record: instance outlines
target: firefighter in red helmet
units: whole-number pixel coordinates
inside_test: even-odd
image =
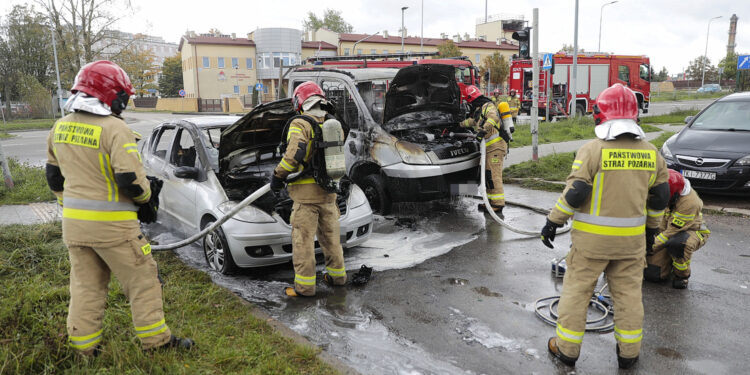
[[[70,277],[70,302],[67,324],[69,344],[83,355],[97,355],[100,351],[103,332],[102,323],[111,273],[117,276],[131,304],[132,320],[143,348],[172,347],[190,348],[194,344],[192,340],[175,337],[166,324],[162,300],[162,287],[158,278],[157,266],[151,254],[151,247],[140,230],[139,221],[155,222],[160,181],[147,178],[137,147],[134,135],[120,116],[134,90],[126,73],[117,65],[108,61],[96,61],[83,66],[77,75],[72,90],[73,94],[64,108],[71,113],[57,121],[49,133],[46,174],[48,184],[62,206],[63,240],[68,248],[71,268]]]
[[[502,179],[503,162],[507,153],[508,143],[514,130],[512,121],[505,121],[501,119],[510,119],[510,113],[498,113],[498,107],[489,99],[481,94],[480,90],[475,86],[469,85],[462,94],[470,108],[468,119],[461,122],[460,126],[471,128],[477,132],[478,140],[486,140],[486,160],[485,167],[487,196],[492,209],[501,216],[505,203]],[[479,209],[486,209],[482,203]]]
[[[568,267],[564,277],[562,294],[559,304],[556,336],[549,339],[548,350],[565,364],[573,366],[578,358],[586,326],[586,314],[593,290],[601,273],[605,271],[616,310],[614,331],[619,368],[631,368],[638,359],[642,339],[643,311],[641,288],[646,260],[646,247],[648,236],[656,228],[669,200],[668,174],[665,162],[655,147],[645,140],[645,135],[637,123],[638,103],[635,94],[625,86],[616,84],[604,90],[597,98],[594,110],[596,139],[588,142],[578,150],[565,188],[548,217],[541,233],[542,243],[551,248],[557,229],[572,217],[572,247],[566,259]]]
[[[669,170],[669,177],[670,197],[669,204],[662,218],[658,231],[653,231],[647,240],[651,246],[647,246],[647,267],[644,273],[644,277],[647,281],[658,282],[668,278],[672,274],[672,287],[676,289],[687,289],[692,254],[705,244],[711,231],[706,227],[702,214],[703,203],[696,192],[691,187],[689,180],[685,179],[682,174],[674,170]]]
[[[331,117],[325,109],[328,103],[321,88],[312,81],[307,81],[296,87],[293,93],[293,107],[301,115],[291,118],[286,135],[286,147],[281,161],[275,169],[271,183],[271,189],[276,195],[283,189],[288,175],[299,172],[297,179],[288,183],[287,188],[290,198],[294,201],[290,223],[292,227],[293,262],[295,273],[294,287],[285,287],[285,294],[291,297],[316,295],[316,279],[315,242],[316,236],[324,252],[326,271],[323,276],[324,281],[330,285],[340,286],[345,284],[346,278],[342,247],[340,241],[339,209],[336,203],[336,193],[328,191],[321,187],[312,176],[313,163],[310,162],[317,152],[323,152],[323,149],[315,149],[313,141],[317,134],[321,135],[323,123]]]

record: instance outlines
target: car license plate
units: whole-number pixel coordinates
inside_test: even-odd
[[[694,170],[683,170],[683,174],[685,177],[692,178],[708,180],[715,180],[716,178],[716,173],[714,172],[692,171]]]

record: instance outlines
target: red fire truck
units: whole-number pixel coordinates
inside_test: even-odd
[[[645,113],[648,112],[650,96],[650,62],[647,56],[638,56],[614,55],[599,53],[584,53],[578,55],[575,107],[577,114],[582,115],[593,111],[594,101],[599,93],[608,87],[616,83],[624,84],[634,91],[638,99],[640,109]],[[572,105],[569,87],[572,67],[573,55],[558,53],[553,56],[553,72],[541,69],[543,64],[540,60],[539,99],[539,115],[543,116],[547,110],[547,93],[549,92],[550,116],[566,116]],[[509,87],[519,93],[521,100],[521,113],[530,113],[532,102],[532,60],[512,60],[509,81]],[[548,92],[547,82],[550,86]]]

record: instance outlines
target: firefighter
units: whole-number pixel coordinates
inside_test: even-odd
[[[702,211],[703,204],[697,193],[691,188],[689,180],[685,179],[680,173],[674,170],[669,170],[670,201],[657,232],[653,231],[647,241],[647,267],[643,274],[647,281],[657,282],[667,279],[672,274],[672,287],[676,289],[687,289],[692,254],[704,245],[709,237],[710,231],[703,222]]]
[[[498,104],[500,103],[500,90],[498,89],[494,89],[493,92],[491,99],[493,103]]]
[[[517,93],[515,89],[511,89],[509,93],[510,97],[508,101],[508,103],[510,107],[512,118],[514,124],[517,122],[517,118],[520,107],[520,101],[516,94],[518,94]]]
[[[572,217],[572,247],[566,259],[567,265],[559,307],[556,335],[548,340],[548,350],[565,364],[573,366],[578,358],[586,326],[586,316],[590,299],[600,274],[605,271],[616,309],[614,331],[619,368],[629,368],[635,364],[639,355],[642,337],[643,311],[641,288],[645,265],[647,228],[655,228],[669,200],[668,174],[665,162],[656,148],[645,140],[645,135],[637,123],[638,103],[634,92],[619,83],[605,89],[597,98],[594,111],[596,139],[588,142],[578,150],[565,188],[548,217],[541,233],[542,243],[551,248],[557,229]]]
[[[475,86],[471,85],[466,87],[464,95],[470,107],[470,114],[467,119],[461,122],[460,126],[475,129],[479,140],[486,139],[486,160],[485,167],[487,190],[487,197],[490,203],[492,210],[501,216],[505,203],[502,180],[503,160],[507,154],[508,142],[514,129],[512,125],[508,127],[504,126],[495,104],[489,99],[481,94],[480,90]],[[478,208],[482,210],[486,209],[482,203]],[[502,116],[507,118],[509,112]]]
[[[316,152],[323,152],[313,148],[313,137],[321,132],[327,113],[320,105],[327,103],[324,94],[320,87],[313,82],[309,81],[299,85],[293,92],[293,104],[296,111],[303,115],[292,119],[288,129],[286,147],[282,160],[275,169],[271,182],[271,188],[277,195],[284,186],[286,178],[292,173],[301,172],[301,177],[289,183],[287,189],[290,197],[294,202],[290,221],[292,228],[293,262],[295,273],[294,287],[285,287],[285,294],[291,297],[316,295],[316,278],[315,243],[316,235],[324,253],[327,272],[323,276],[324,281],[330,285],[340,286],[345,284],[346,278],[342,247],[340,241],[339,209],[336,203],[336,193],[327,191],[317,184],[311,173],[312,166],[310,162]]]
[[[70,265],[70,302],[67,324],[69,345],[85,356],[98,355],[101,349],[102,323],[111,273],[116,276],[131,304],[132,320],[144,350],[162,347],[192,348],[193,340],[174,337],[166,324],[163,310],[162,287],[158,278],[157,264],[152,257],[150,245],[140,230],[139,220],[154,222],[159,199],[153,193],[141,162],[133,134],[120,116],[134,90],[126,73],[117,65],[108,61],[96,61],[83,66],[77,76],[65,109],[71,113],[57,121],[48,136],[46,175],[48,184],[62,206],[62,221],[63,239],[69,251]]]

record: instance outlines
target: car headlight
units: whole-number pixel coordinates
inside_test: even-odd
[[[750,166],[750,155],[748,155],[746,156],[741,158],[736,161],[733,165],[739,167]]]
[[[272,223],[277,221],[273,217],[258,208],[248,205],[241,209],[233,218],[239,221],[251,223]],[[226,214],[236,206],[238,202],[232,201],[227,201],[218,205],[217,208],[222,214]]]
[[[348,206],[350,209],[359,207],[367,203],[367,199],[363,191],[354,183],[350,192]]]
[[[432,164],[429,158],[422,148],[413,143],[398,141],[400,142],[396,142],[396,148],[403,161],[408,164]]]
[[[668,146],[677,136],[679,134],[675,134],[665,141],[662,146],[661,150],[662,156],[666,159],[674,160],[674,157],[671,151]]]

